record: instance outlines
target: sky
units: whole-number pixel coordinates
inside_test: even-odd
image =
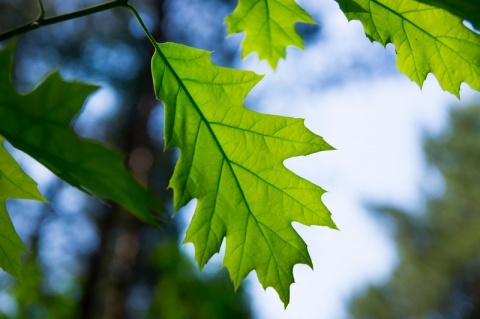
[[[442,177],[425,163],[422,151],[422,139],[425,134],[437,134],[448,127],[448,108],[480,98],[464,84],[461,93],[461,103],[455,96],[441,90],[434,77],[429,75],[422,89],[396,70],[394,48],[390,44],[385,48],[377,43],[373,44],[366,38],[359,22],[348,22],[335,1],[299,1],[314,17],[321,27],[320,38],[307,44],[305,51],[289,47],[286,61],[280,61],[277,71],[272,71],[265,62],[261,62],[253,55],[237,66],[266,75],[264,80],[247,96],[246,105],[262,112],[304,118],[307,127],[334,146],[336,150],[288,160],[284,163],[290,169],[327,190],[322,199],[331,211],[339,231],[318,227],[310,227],[294,224],[295,228],[306,242],[314,265],[314,270],[304,265],[294,266],[295,283],[291,287],[291,301],[286,310],[272,287],[264,291],[253,272],[249,275],[246,284],[249,288],[257,318],[265,319],[310,318],[333,319],[348,318],[344,303],[367,283],[377,283],[387,279],[397,260],[394,244],[386,227],[380,223],[368,209],[368,204],[388,204],[407,209],[421,209],[425,194],[440,194],[442,190]],[[210,270],[220,266],[220,257],[216,256],[210,264]],[[195,203],[191,203],[184,214],[190,219]],[[185,250],[192,254],[193,248],[186,244]],[[231,42],[239,41],[242,36],[233,36]]]

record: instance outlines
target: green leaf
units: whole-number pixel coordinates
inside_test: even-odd
[[[21,240],[16,232],[7,212],[5,204],[8,199],[12,198],[37,200],[46,202],[42,195],[38,192],[37,185],[31,178],[24,173],[17,163],[4,147],[3,142],[4,138],[0,135],[0,229],[0,267],[21,281],[21,266],[20,255],[27,250],[24,244]]]
[[[293,280],[293,266],[299,262],[312,266],[306,245],[290,224],[295,221],[307,225],[317,225],[335,227],[328,210],[320,200],[324,190],[286,169],[282,162],[288,158],[332,149],[324,140],[307,129],[302,119],[298,119],[257,113],[242,106],[244,97],[262,77],[252,72],[235,70],[212,65],[208,52],[172,43],[161,44],[152,61],[152,70],[156,95],[165,103],[165,137],[167,147],[178,146],[181,152],[170,185],[174,192],[174,204],[176,211],[194,198],[198,198],[198,204],[184,242],[194,243],[196,259],[201,269],[213,255],[219,251],[222,241],[226,236],[226,252],[224,261],[236,288],[252,269],[256,271],[263,288],[270,286],[276,290],[285,304],[289,302],[289,287]]]
[[[112,200],[123,206],[144,221],[155,222],[150,210],[158,211],[161,209],[157,199],[133,178],[125,167],[123,155],[117,151],[95,141],[81,138],[71,129],[70,124],[81,110],[85,100],[97,87],[76,82],[64,82],[58,73],[54,73],[31,92],[25,95],[21,95],[17,93],[9,78],[9,73],[13,49],[0,52],[0,132],[12,145],[30,155],[68,183],[90,194],[96,194]]]
[[[308,23],[315,23],[311,16],[297,4],[292,0],[239,0],[238,5],[232,14],[225,19],[228,34],[240,32],[245,32],[246,34],[243,44],[243,58],[254,52],[257,52],[260,60],[267,60],[272,67],[275,68],[279,60],[286,57],[286,47],[292,45],[303,49],[303,38],[295,31],[295,24],[299,22]]]
[[[349,20],[361,20],[368,37],[373,41],[377,41],[383,45],[394,43],[397,53],[397,64],[398,68],[421,87],[428,73],[433,73],[443,89],[459,96],[459,90],[462,82],[466,83],[476,90],[480,90],[480,36],[463,25],[461,19],[442,9],[423,4],[413,0],[337,0],[337,1]],[[361,7],[364,12],[357,10],[351,10],[352,6]]]
[[[418,1],[450,11],[453,14],[472,23],[476,29],[480,30],[480,0],[418,0]]]

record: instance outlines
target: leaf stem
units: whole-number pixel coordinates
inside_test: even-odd
[[[70,20],[89,15],[114,8],[121,7],[130,7],[126,0],[116,0],[108,2],[73,12],[49,18],[44,18],[45,11],[43,5],[42,0],[39,0],[40,10],[39,17],[34,21],[25,25],[19,27],[10,31],[0,34],[0,42],[11,38],[45,26],[65,21]]]
[[[42,0],[38,0],[40,10],[39,15],[37,19],[37,21],[43,21],[44,19],[45,14],[45,10],[44,7],[43,2]]]
[[[138,12],[131,4],[127,3],[126,3],[125,7],[134,15],[137,20],[144,31],[146,35],[154,47],[156,51],[161,52],[160,48],[159,48],[158,44],[146,26]]]

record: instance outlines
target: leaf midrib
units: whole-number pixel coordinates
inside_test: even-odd
[[[267,180],[257,174],[250,169],[236,162],[231,161],[233,164],[244,170],[259,179],[259,180],[264,182],[264,183],[280,192],[287,197],[288,197],[293,201],[299,204],[303,207],[307,208],[307,210],[313,213],[315,213],[316,212],[309,207],[305,205],[299,200],[297,199],[293,196],[282,189],[276,186]]]
[[[25,198],[16,197],[14,198],[23,199],[28,199],[32,198],[33,199],[37,199],[38,197],[38,195],[31,192],[23,188],[18,186],[18,185],[15,181],[11,179],[9,175],[5,174],[1,169],[0,172],[1,176],[5,178],[11,184],[17,189],[22,191],[31,197]],[[0,198],[1,201],[5,200],[6,201],[9,197],[5,198]]]
[[[453,49],[448,45],[439,39],[445,36],[439,36],[437,37],[433,35],[429,32],[403,15],[403,12],[401,13],[394,10],[382,3],[376,0],[369,0],[372,2],[376,4],[392,14],[396,16],[401,20],[407,22],[422,32],[431,38],[436,42],[438,42],[449,49],[454,52],[463,59],[465,60],[462,55],[460,55],[457,51]],[[404,30],[405,34],[406,33],[408,32]]]
[[[232,164],[230,160],[224,151],[211,126],[209,122],[192,96],[187,88],[184,84],[180,77],[175,71],[175,70],[157,44],[156,49],[159,55],[162,59],[179,84],[179,85],[184,91],[188,99],[189,99],[210,133],[214,141],[221,153],[225,161],[228,165],[247,208],[249,214],[255,221],[259,225],[261,225],[252,211],[238,179],[233,169]],[[258,227],[261,231],[264,238],[268,245],[273,257],[278,265],[273,249],[267,237],[261,227]],[[239,269],[241,269],[244,258],[243,259],[243,254],[245,247],[245,242],[242,245],[242,257],[240,262]],[[237,271],[237,282],[239,281],[240,271]],[[245,234],[247,230],[249,218],[247,218],[247,224],[245,228]]]

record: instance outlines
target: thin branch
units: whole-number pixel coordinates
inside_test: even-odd
[[[43,18],[44,12],[43,8],[43,4],[41,0],[39,0],[40,7],[41,9],[39,17],[34,21],[28,24],[19,27],[10,31],[0,34],[0,42],[36,29],[41,28],[41,27],[58,23],[65,21],[70,20],[89,15],[114,8],[121,7],[128,7],[128,4],[126,0],[116,0],[73,12],[49,18]]]

